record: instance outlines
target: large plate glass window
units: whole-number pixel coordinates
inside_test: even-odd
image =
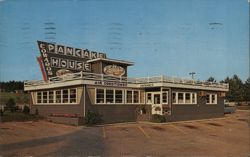
[[[197,95],[196,93],[188,92],[173,92],[172,94],[172,98],[173,104],[196,104],[197,102]]]
[[[206,104],[217,104],[217,94],[207,94],[206,97]]]
[[[68,97],[69,93],[68,89],[65,89],[62,91],[63,95],[63,103],[69,103],[69,95]]]
[[[76,89],[70,89],[70,103],[76,103]]]
[[[36,103],[39,104],[43,103],[44,104],[75,104],[77,101],[77,89],[75,88],[71,89],[67,89],[57,90],[44,91],[40,92],[36,92]]]
[[[128,104],[132,103],[132,91],[131,90],[127,90],[126,93],[126,103],[130,103]]]
[[[190,104],[191,102],[191,93],[185,93],[185,103]]]
[[[49,91],[49,103],[54,103],[54,92],[53,91]]]
[[[184,93],[178,93],[178,102],[179,104],[184,103]]]
[[[55,91],[56,93],[56,103],[61,103],[61,90],[57,90]]]
[[[168,91],[165,89],[163,89],[162,94],[162,103],[164,104],[168,104]]]
[[[37,103],[41,103],[42,101],[42,92],[37,92]]]
[[[196,93],[192,93],[192,104],[196,104],[197,102],[197,94]]]
[[[209,104],[210,104],[210,94],[207,94],[206,97],[206,103]]]
[[[217,100],[215,99],[217,99],[217,95],[213,94],[211,94],[211,103],[213,104],[217,104]]]
[[[172,95],[172,100],[173,102],[171,103],[176,104],[177,104],[177,93],[173,92]]]
[[[115,90],[115,103],[123,103],[123,91],[121,90]]]
[[[114,103],[114,90],[108,90],[107,88],[106,93],[106,103]]]
[[[134,101],[132,102],[137,103],[139,103],[139,91],[132,91],[134,92],[133,95],[134,93],[133,98]]]
[[[147,104],[151,104],[152,102],[152,93],[147,93],[146,97],[147,99]]]
[[[48,93],[49,92],[45,91],[43,93],[42,99],[43,97],[42,102],[43,103],[47,103],[48,97]]]
[[[102,103],[100,104],[105,103],[104,100],[104,89],[96,89],[96,103]]]

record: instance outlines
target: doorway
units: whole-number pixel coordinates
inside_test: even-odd
[[[162,113],[162,106],[161,99],[162,95],[161,97],[161,92],[148,92],[147,95],[147,104],[151,104],[152,106],[152,114],[157,114],[162,115],[163,111]]]

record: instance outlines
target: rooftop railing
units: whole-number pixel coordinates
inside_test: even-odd
[[[78,72],[79,73],[74,73],[61,76],[52,77],[46,82],[41,80],[37,81],[25,81],[24,84],[25,87],[35,86],[44,85],[61,82],[63,82],[75,80],[84,80],[101,81],[118,82],[132,84],[139,84],[158,83],[170,83],[188,85],[201,86],[212,87],[228,89],[229,85],[225,83],[210,82],[204,81],[197,81],[192,79],[180,78],[177,77],[159,76],[150,77],[134,78],[120,77],[94,73]]]

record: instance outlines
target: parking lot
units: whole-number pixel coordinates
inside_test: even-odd
[[[4,123],[0,124],[0,156],[248,156],[250,151],[249,134],[249,111],[237,111],[236,113],[228,115],[222,118],[211,119],[207,120],[191,121],[172,123],[158,124],[146,122],[142,123],[134,123],[106,125],[91,127],[84,127],[86,126],[77,127],[51,123],[45,121],[16,123],[18,122]]]

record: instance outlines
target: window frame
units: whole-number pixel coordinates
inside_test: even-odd
[[[113,89],[105,89],[105,103],[108,104],[115,104],[115,90]],[[113,101],[108,103],[107,100],[107,90],[112,91],[112,97],[113,95],[112,99]]]
[[[113,88],[101,88],[103,87],[99,88],[97,86],[95,89],[94,100],[95,98],[94,103],[95,104],[97,105],[102,104],[108,104],[106,105],[113,104],[138,104],[142,103],[141,100],[141,92],[138,88],[138,90],[134,89],[129,89]],[[104,102],[102,103],[98,103],[97,100],[97,91],[100,89],[104,91]],[[107,103],[107,90],[112,90],[113,92],[113,102],[111,103]],[[122,102],[117,102],[117,91],[121,91],[122,93]],[[131,102],[128,102],[128,92],[131,92]],[[135,93],[139,93],[137,94],[138,100],[138,102],[135,102]],[[144,100],[145,98],[145,92],[144,94]]]
[[[114,99],[115,97],[114,102],[116,104],[123,104],[124,102],[124,90],[122,89],[115,89],[114,92]],[[117,102],[117,100],[115,99],[117,99],[116,95],[116,91],[121,91],[122,92],[121,97],[122,95],[121,99],[122,101],[121,102]]]
[[[206,98],[206,104],[209,105],[217,105],[218,103],[218,95],[215,93],[207,93]],[[207,102],[207,96],[209,96],[209,102]],[[214,96],[215,100],[215,101],[214,103],[212,99],[214,99],[212,97]]]
[[[172,102],[172,104],[176,104],[179,105],[177,104],[186,105],[193,105],[197,104],[197,93],[195,92],[182,92],[174,91],[174,93],[173,91],[171,96]],[[183,102],[179,103],[179,93],[183,93]],[[190,101],[188,104],[186,101],[186,95],[187,93],[190,94]],[[173,99],[174,101],[173,96],[175,93],[176,100],[174,103]],[[193,99],[193,95],[194,97],[194,102]]]
[[[164,91],[164,89],[161,94],[162,99],[161,97],[162,102],[160,103],[164,104],[168,104],[168,91]],[[163,102],[164,98],[163,100],[163,95],[166,94],[166,102]]]
[[[105,104],[106,102],[106,89],[102,88],[95,88],[95,104]],[[98,103],[97,100],[97,90],[103,90],[103,103]]]
[[[78,91],[77,88],[68,88],[66,89],[60,89],[50,90],[36,91],[35,93],[35,97],[36,101],[35,101],[34,105],[73,105],[78,104],[78,93],[77,95]],[[68,102],[63,103],[63,90],[67,90],[68,92],[68,96],[67,98]],[[72,100],[70,93],[71,90],[75,90],[75,98],[73,99],[77,100],[73,103],[70,102],[71,98]],[[44,101],[43,98],[44,97],[43,93],[47,93],[47,99],[46,97],[47,101],[46,102],[42,102]],[[41,103],[38,103],[38,93],[41,93]],[[55,101],[60,97],[60,103]],[[51,95],[50,96],[51,91],[53,93],[53,97],[50,97]],[[60,93],[58,96],[57,91],[60,91]],[[52,98],[53,103],[49,102],[51,101],[51,98]]]
[[[132,94],[133,99],[132,104],[140,104],[140,90],[131,90],[133,91]],[[135,99],[134,95],[136,95],[133,93],[138,92],[138,102],[135,103],[134,97]]]
[[[125,95],[125,104],[133,104],[133,98],[134,100],[133,94],[133,90],[131,89],[127,90],[126,88],[125,92],[126,90]],[[126,101],[128,100],[127,97],[128,97],[127,94],[128,96],[127,92],[130,91],[131,93],[131,102]]]

